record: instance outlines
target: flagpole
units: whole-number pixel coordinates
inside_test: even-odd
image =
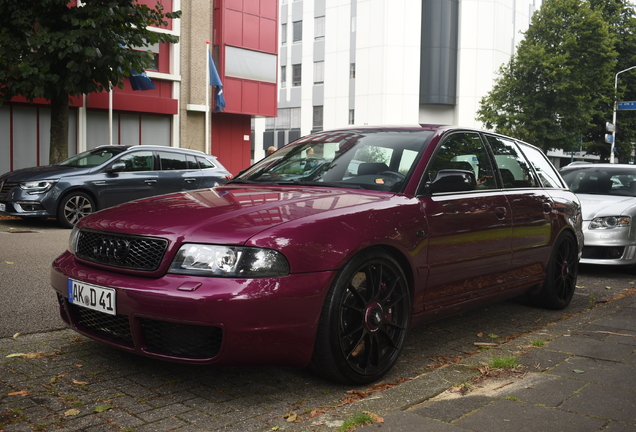
[[[206,100],[205,101],[205,151],[206,154],[211,154],[211,148],[210,125],[210,73],[208,65],[209,59],[209,47],[210,41],[206,39],[205,64],[206,76],[205,87],[206,91],[205,96]]]
[[[113,122],[113,98],[112,85],[113,84],[109,83],[109,95],[108,116],[109,140],[109,145],[113,145],[113,134],[112,130]]]

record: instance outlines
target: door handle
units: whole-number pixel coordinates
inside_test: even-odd
[[[496,207],[494,211],[495,213],[495,214],[499,220],[504,220],[507,216],[507,208],[505,207]]]
[[[151,184],[157,183],[157,180],[144,180],[145,183],[150,185]]]
[[[189,183],[195,182],[197,180],[194,178],[187,178],[183,180],[186,182]]]

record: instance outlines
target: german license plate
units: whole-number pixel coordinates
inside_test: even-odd
[[[69,279],[68,282],[68,298],[69,302],[86,308],[113,315],[116,315],[116,293],[115,289],[93,285]]]
[[[6,205],[2,203],[0,203],[0,211],[5,212],[6,210]]]

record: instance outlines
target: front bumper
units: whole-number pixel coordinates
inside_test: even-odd
[[[636,242],[632,237],[629,226],[624,228],[604,229],[597,229],[591,230],[588,228],[584,228],[584,238],[585,240],[582,257],[580,262],[584,264],[617,265],[629,265],[636,264]],[[586,221],[586,225],[589,225],[589,221]]]
[[[168,274],[158,279],[153,279],[108,272],[83,265],[67,251],[54,261],[51,271],[51,284],[57,293],[61,316],[68,326],[89,337],[119,348],[146,356],[184,363],[228,365],[273,365],[305,367],[311,359],[316,331],[325,297],[336,272],[323,272],[291,275],[277,278],[249,279],[212,278]],[[90,284],[116,289],[117,315],[113,316],[69,303],[67,296],[67,283],[69,278]]]

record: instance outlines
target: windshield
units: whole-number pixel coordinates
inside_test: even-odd
[[[404,187],[413,167],[432,136],[434,132],[417,130],[385,131],[353,131],[318,133],[302,138],[283,148],[254,165],[232,181],[236,183],[291,184],[326,185],[333,187],[349,187],[399,192]]]
[[[636,166],[632,167],[609,167],[605,168],[591,167],[583,167],[579,169],[566,170],[561,173],[568,186],[573,192],[581,194],[594,194],[624,196],[636,196]]]
[[[71,157],[59,163],[57,165],[76,167],[94,167],[100,165],[126,150],[128,147],[121,146],[123,147],[117,147],[99,148],[81,153]]]

